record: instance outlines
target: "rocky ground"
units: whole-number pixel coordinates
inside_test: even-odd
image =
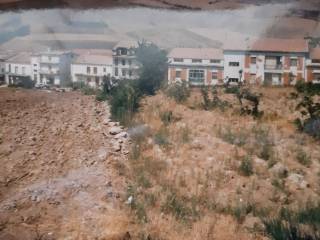
[[[112,239],[125,234],[124,230],[129,221],[121,208],[123,200],[124,189],[124,180],[114,168],[126,160],[128,140],[126,132],[115,123],[109,121],[108,105],[96,102],[92,96],[85,96],[78,92],[60,93],[55,92],[1,88],[0,93],[0,234],[0,240],[23,239]]]

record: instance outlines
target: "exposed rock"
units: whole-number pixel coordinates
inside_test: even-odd
[[[128,135],[127,132],[121,132],[115,135],[115,139],[126,138],[127,138]]]
[[[270,170],[270,172],[279,177],[286,177],[288,175],[288,171],[287,166],[286,168],[283,164],[279,162],[280,163],[275,164]]]
[[[201,150],[205,147],[204,146],[199,140],[195,140],[191,143],[190,147],[193,149]]]
[[[289,185],[292,185],[296,187],[301,189],[305,189],[305,188],[309,187],[309,185],[305,180],[303,175],[295,173],[291,173],[288,177],[287,180]]]
[[[113,144],[113,149],[116,153],[117,152],[121,151],[121,147],[122,148],[120,143],[116,142],[114,143]]]
[[[261,220],[259,219],[261,218],[255,217],[248,215],[248,217],[247,215],[243,224],[244,227],[250,230],[263,230],[264,228],[264,226]]]
[[[122,129],[120,127],[116,126],[112,127],[111,127],[109,131],[110,134],[112,135],[116,135],[120,133],[121,131],[122,133]]]

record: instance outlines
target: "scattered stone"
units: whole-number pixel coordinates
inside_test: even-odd
[[[128,135],[127,132],[121,132],[115,135],[115,139],[126,138],[127,138]]]
[[[114,126],[115,127],[111,127],[109,131],[110,134],[112,135],[116,135],[120,133],[121,131],[122,133],[122,129],[120,127]]]
[[[204,148],[203,144],[198,140],[194,140],[191,144],[190,146],[192,149],[201,150]]]
[[[273,174],[279,177],[286,177],[288,175],[288,171],[287,167],[285,167],[282,163],[278,163],[274,165],[270,170]]]
[[[264,226],[261,220],[259,219],[261,218],[250,216],[248,215],[245,219],[244,224],[243,222],[243,226],[249,230],[262,230],[260,231],[264,230]]]
[[[121,151],[121,144],[117,142],[116,141],[113,145],[113,149],[116,153],[117,152]]]
[[[304,189],[308,187],[309,187],[309,185],[305,180],[303,175],[295,173],[291,173],[288,177],[287,179],[289,184],[296,186],[297,188]]]

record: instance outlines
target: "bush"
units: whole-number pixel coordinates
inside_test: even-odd
[[[241,162],[239,169],[240,173],[244,175],[245,176],[251,176],[253,173],[253,167],[252,160],[251,156],[248,156],[248,155],[244,157]]]
[[[85,86],[81,88],[81,92],[85,95],[95,95],[97,92],[98,91],[88,86]]]
[[[296,158],[299,163],[303,165],[308,167],[310,166],[312,161],[311,160],[310,154],[309,156],[302,148],[299,148],[297,152]]]
[[[184,81],[181,83],[179,82],[169,85],[165,91],[166,95],[171,98],[172,98],[178,103],[182,103],[186,101],[189,98],[190,94],[190,90],[187,85],[185,81]]]
[[[173,112],[171,111],[165,111],[160,113],[160,118],[164,125],[166,126],[170,124],[170,123],[174,121]]]
[[[115,87],[113,89],[111,93],[110,100],[111,110],[111,114],[112,118],[124,125],[128,124],[131,120],[133,116],[133,115],[137,110],[139,106],[139,103],[141,96],[140,92],[136,85],[135,86],[136,82],[134,81],[127,80],[123,80]]]
[[[159,130],[154,136],[154,140],[155,144],[157,144],[161,146],[168,146],[170,142],[169,143],[168,136],[168,131],[165,129],[163,128]]]
[[[309,206],[296,212],[283,208],[280,212],[277,217],[266,219],[262,219],[265,226],[265,230],[268,236],[275,240],[320,240],[320,204]]]

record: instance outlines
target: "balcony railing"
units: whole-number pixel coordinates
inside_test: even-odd
[[[265,64],[265,70],[282,70],[283,69],[283,65],[281,64]]]

